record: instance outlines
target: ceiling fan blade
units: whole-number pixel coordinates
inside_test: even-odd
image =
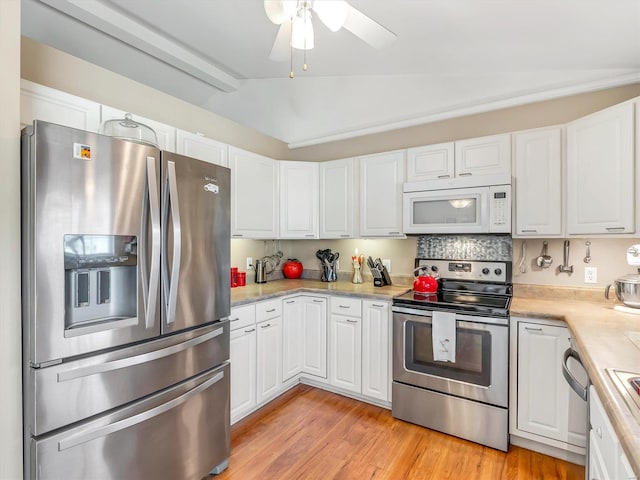
[[[282,23],[279,29],[272,48],[269,58],[274,61],[287,61],[290,57],[290,50],[291,28],[291,21],[289,20]]]
[[[373,47],[380,49],[389,46],[396,40],[397,36],[392,32],[372,19],[350,5],[348,5],[348,14],[344,26],[348,30]]]

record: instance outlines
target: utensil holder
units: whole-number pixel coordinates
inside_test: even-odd
[[[322,274],[321,281],[328,282],[333,282],[337,281],[337,272],[336,267],[335,265],[327,266],[326,265],[322,267]]]

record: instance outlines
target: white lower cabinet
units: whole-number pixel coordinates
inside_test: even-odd
[[[362,349],[361,336],[362,327],[361,323],[362,319],[358,317],[349,317],[332,313],[330,321],[331,325],[331,344],[329,349],[331,353],[330,384],[357,393],[361,393],[361,353]]]
[[[385,401],[389,400],[389,392],[390,378],[389,374],[390,364],[389,360],[390,346],[389,328],[390,324],[390,311],[388,302],[363,300],[362,317],[362,395]]]
[[[588,467],[589,479],[594,480],[637,480],[630,467],[628,460],[621,446],[617,436],[594,387],[590,385],[589,392],[589,408],[591,428],[590,432],[589,455],[589,463]]]
[[[283,299],[283,354],[282,363],[283,381],[286,381],[302,373],[326,378],[327,374],[327,302],[326,298],[310,296],[298,296]]]
[[[231,308],[230,322],[231,326],[230,341],[230,361],[231,365],[230,376],[230,408],[231,422],[235,422],[254,409],[257,403],[256,386],[257,377],[256,348],[257,335],[255,321],[255,304]]]
[[[257,376],[257,398],[259,404],[273,396],[278,392],[282,384],[281,367],[282,356],[281,351],[281,319],[277,318],[257,324],[257,361],[258,365]]]
[[[570,347],[570,337],[568,329],[562,322],[511,317],[512,374],[511,381],[511,404],[516,407],[511,409],[510,430],[512,441],[514,436],[557,449],[556,454],[563,450],[579,456],[585,454],[587,417],[586,403],[569,387],[562,374],[563,353]],[[572,368],[572,372],[577,379],[586,384],[585,372],[578,368]],[[529,447],[535,449],[535,445]]]
[[[331,385],[366,397],[386,402],[390,400],[389,370],[390,362],[390,339],[389,335],[390,309],[389,303],[384,301],[373,301],[339,297],[331,297],[330,338],[329,344],[330,360],[329,377]]]
[[[277,395],[282,387],[282,317],[278,312],[278,315],[264,320],[256,324],[257,336],[257,343],[256,347],[257,357],[257,403],[260,404]]]

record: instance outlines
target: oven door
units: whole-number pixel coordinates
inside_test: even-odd
[[[503,407],[508,407],[508,325],[505,319],[456,315],[456,363],[433,360],[431,312],[401,308],[393,312],[393,380],[399,382],[465,398]]]

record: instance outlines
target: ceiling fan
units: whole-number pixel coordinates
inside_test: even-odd
[[[397,37],[395,34],[343,0],[264,0],[264,8],[269,19],[280,27],[271,51],[270,59],[276,61],[282,61],[290,59],[293,64],[293,49],[299,49],[305,51],[305,59],[303,70],[307,70],[306,59],[306,50],[314,49],[314,35],[312,19],[312,12],[332,33],[345,28],[371,46],[379,49],[387,46],[394,42]],[[293,78],[293,67],[289,78]]]

